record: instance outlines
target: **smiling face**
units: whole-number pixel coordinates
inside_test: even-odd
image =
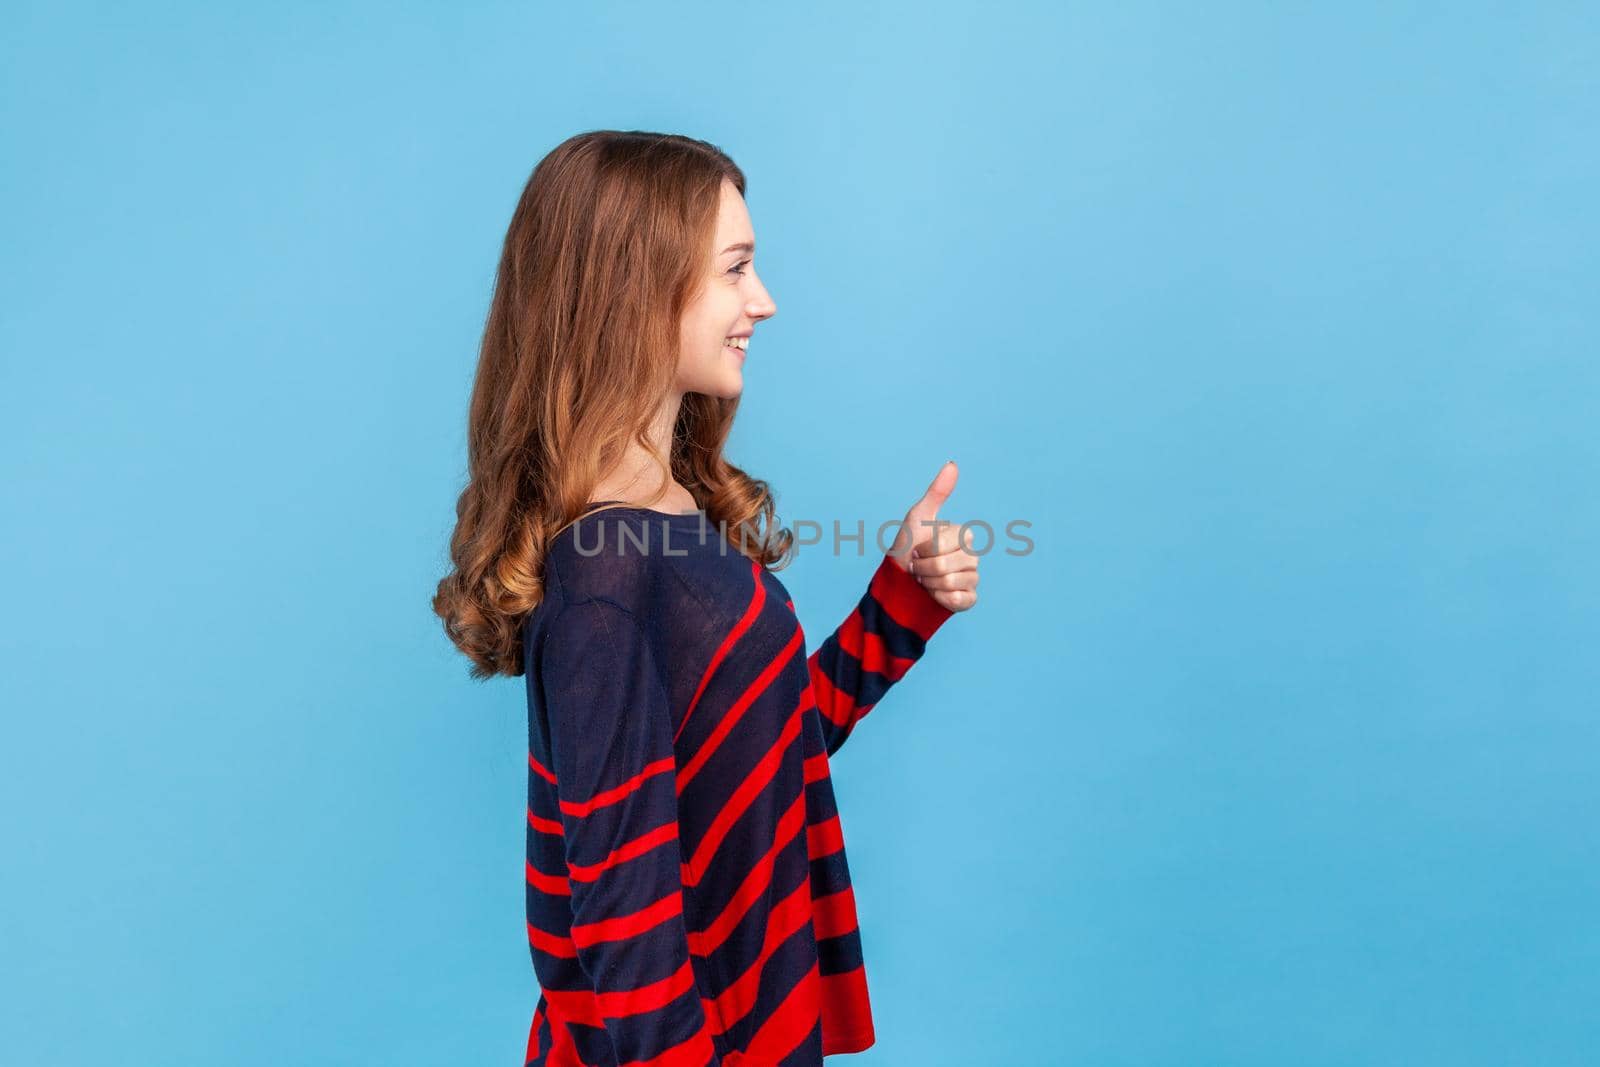
[[[723,398],[737,397],[743,389],[742,367],[747,353],[734,344],[748,344],[755,324],[775,314],[776,308],[753,268],[754,236],[745,202],[731,181],[723,180],[713,243],[707,251],[706,280],[685,310],[681,322],[676,384],[679,392],[696,392]]]

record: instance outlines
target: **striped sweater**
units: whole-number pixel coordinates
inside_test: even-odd
[[[810,654],[787,590],[774,574],[744,555],[700,512],[673,514],[621,505],[590,513],[562,530],[546,554],[544,599],[526,621],[523,634],[529,715],[526,893],[527,934],[541,993],[533,1014],[524,1061],[538,1066],[797,1067],[820,1064],[824,1055],[861,1051],[875,1040],[855,906],[828,764],[855,726],[923,653],[927,639],[952,614],[885,554],[848,618]]]

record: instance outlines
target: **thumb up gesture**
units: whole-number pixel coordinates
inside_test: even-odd
[[[958,477],[958,468],[952,459],[944,465],[925,493],[907,512],[889,554],[904,569],[915,576],[929,594],[945,609],[954,612],[971,609],[977,602],[978,557],[960,543],[958,524],[938,519],[938,512],[954,488]]]

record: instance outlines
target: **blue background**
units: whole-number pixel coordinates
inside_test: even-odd
[[[518,1064],[537,993],[522,927],[525,701],[520,679],[474,684],[430,609],[464,472],[465,405],[501,236],[532,165],[568,134],[599,127],[671,130],[714,141],[747,169],[760,270],[780,308],[752,345],[733,460],[776,485],[784,517],[899,518],[950,456],[962,469],[945,517],[1032,521],[1033,554],[986,556],[980,606],[954,620],[835,760],[880,1039],[857,1064],[1583,1064],[1600,1041],[1599,512],[1600,16],[1594,4],[864,5],[287,4],[261,9],[10,4],[0,45],[4,529],[4,743],[0,747],[0,1059],[21,1065]],[[812,551],[783,574],[815,642],[865,587],[872,559]]]

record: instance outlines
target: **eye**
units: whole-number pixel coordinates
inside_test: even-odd
[[[737,274],[742,276],[745,272],[740,268],[743,266],[750,263],[750,260],[744,260],[729,269],[729,273]]]

